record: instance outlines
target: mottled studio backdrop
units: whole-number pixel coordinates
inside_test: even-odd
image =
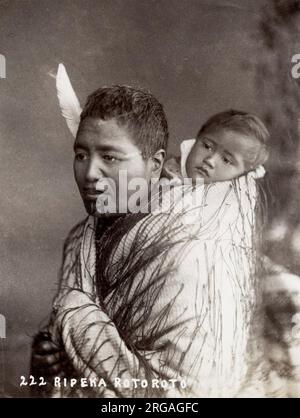
[[[170,127],[170,152],[178,152],[179,140],[193,137],[206,118],[216,112],[232,107],[262,114],[260,92],[257,88],[257,65],[262,44],[257,35],[262,6],[269,1],[259,0],[20,0],[0,0],[0,53],[6,57],[6,79],[0,79],[0,231],[0,313],[5,315],[7,322],[7,338],[1,340],[5,377],[0,370],[0,384],[5,380],[5,391],[15,396],[18,392],[19,376],[28,372],[31,337],[40,323],[49,313],[57,282],[57,275],[60,264],[63,241],[71,227],[85,216],[73,179],[72,166],[72,138],[59,112],[53,75],[60,61],[64,63],[82,104],[89,93],[104,84],[122,83],[149,88],[164,104]]]

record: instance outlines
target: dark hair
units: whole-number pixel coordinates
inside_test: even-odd
[[[270,136],[268,130],[262,120],[255,115],[245,112],[231,109],[214,115],[208,119],[198,132],[197,139],[205,133],[220,129],[231,131],[242,134],[248,137],[257,139],[261,145],[260,150],[254,161],[250,162],[252,168],[261,164],[265,163],[268,157],[268,144]]]
[[[125,86],[115,85],[115,86],[99,88],[88,97],[86,104],[81,114],[81,123],[86,117],[100,118],[104,120],[115,118],[118,124],[126,127],[133,136],[136,144],[141,151],[144,159],[151,157],[160,149],[166,150],[169,136],[168,129],[168,125],[162,104],[150,93],[141,89]]]

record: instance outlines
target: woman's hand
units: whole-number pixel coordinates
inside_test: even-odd
[[[32,347],[31,368],[31,374],[36,377],[42,377],[47,378],[55,376],[60,376],[64,375],[64,365],[67,361],[67,357],[63,349],[62,349],[52,342],[49,333],[45,332],[40,332],[35,336]]]
[[[34,338],[32,346],[31,367],[31,374],[37,381],[41,376],[48,383],[47,387],[45,386],[46,391],[52,387],[54,377],[59,377],[74,376],[76,373],[63,348],[59,347],[55,343],[51,341],[51,336],[48,332],[40,331]],[[41,396],[40,392],[34,385],[33,387],[32,396]]]

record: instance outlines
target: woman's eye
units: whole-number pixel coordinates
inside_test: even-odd
[[[223,157],[223,162],[224,160],[225,164],[230,165],[232,164],[232,161],[226,157]]]
[[[83,161],[87,159],[88,158],[87,154],[83,153],[78,153],[75,155],[75,159],[78,161]]]
[[[110,162],[114,162],[116,161],[116,157],[114,157],[111,155],[103,155],[103,157],[102,157],[105,161]]]

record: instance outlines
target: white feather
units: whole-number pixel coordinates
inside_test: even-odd
[[[57,94],[62,115],[66,120],[67,125],[73,136],[76,137],[77,132],[80,120],[80,115],[82,111],[79,101],[73,88],[65,68],[63,64],[59,64],[57,73],[56,78],[56,82]]]

